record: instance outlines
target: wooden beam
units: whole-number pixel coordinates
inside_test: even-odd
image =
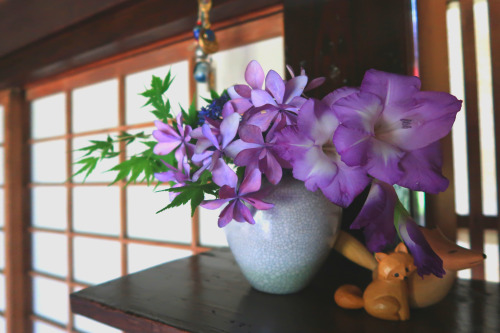
[[[30,154],[28,142],[30,126],[29,121],[29,109],[25,100],[23,91],[13,90],[7,93],[4,103],[6,119],[5,124],[5,171],[5,203],[6,221],[5,225],[6,285],[6,310],[7,332],[12,333],[23,332],[28,333],[32,331],[30,316],[32,309],[31,279],[28,273],[31,267],[31,247],[30,234],[28,230],[30,224],[31,210],[31,192],[28,186],[30,178]]]
[[[418,27],[419,49],[419,75],[422,81],[422,90],[432,90],[449,92],[449,74],[447,40],[447,29],[446,22],[447,0],[418,0]],[[426,221],[429,226],[438,226],[449,239],[455,240],[456,236],[457,218],[455,212],[453,166],[453,160],[451,136],[449,135],[441,141],[443,156],[443,174],[450,180],[450,185],[446,191],[437,195],[426,194]]]
[[[0,59],[0,89],[11,86],[16,86],[64,72],[70,69],[88,64],[184,33],[190,32],[196,22],[197,16],[197,1],[159,0],[150,0],[148,1],[129,1],[120,6],[84,21],[63,31],[33,43]],[[215,0],[213,6],[211,17],[212,22],[218,22],[281,3],[281,0]]]
[[[73,0],[69,1],[65,0],[30,0],[29,3],[22,1],[8,1],[4,4],[0,4],[0,36],[2,36],[2,43],[0,43],[0,56],[3,56],[37,40],[59,31],[69,26],[86,19],[98,13],[126,2],[137,1],[135,0]],[[19,24],[22,22],[29,22],[29,24]]]

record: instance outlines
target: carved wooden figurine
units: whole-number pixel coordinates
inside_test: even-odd
[[[400,243],[396,248],[394,252],[388,254],[382,253],[376,253],[375,258],[378,263],[374,279],[365,290],[361,298],[361,291],[357,286],[351,285],[344,285],[338,288],[334,297],[337,304],[343,308],[354,309],[363,307],[371,315],[378,318],[389,320],[408,320],[410,316],[407,278],[416,268],[413,261],[413,257],[409,253],[404,243]]]

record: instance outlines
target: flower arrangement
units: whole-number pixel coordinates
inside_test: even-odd
[[[331,92],[321,100],[307,97],[304,93],[323,83],[324,79],[319,78],[309,81],[304,71],[297,76],[288,68],[292,78],[287,81],[272,69],[266,75],[258,62],[250,61],[245,72],[246,84],[236,84],[220,95],[213,93],[208,105],[197,112],[193,105],[173,119],[170,104],[163,96],[172,82],[170,74],[163,80],[153,76],[151,88],[143,93],[154,110],[156,130],[151,134],[156,141],[146,141],[147,150],[110,169],[118,172],[115,182],[119,180],[136,181],[141,173],[149,185],[154,179],[170,185],[170,203],[161,211],[190,202],[193,214],[198,205],[208,209],[222,208],[218,222],[220,228],[233,221],[255,224],[250,206],[258,210],[273,209],[273,204],[265,201],[265,189],[261,188],[263,174],[272,185],[278,185],[283,176],[283,169],[291,169],[294,178],[304,182],[304,186],[311,191],[319,190],[334,204],[346,207],[366,188],[370,186],[369,194],[363,207],[350,228],[364,230],[368,249],[373,252],[380,251],[388,244],[392,244],[398,235],[411,251],[420,275],[432,273],[439,277],[444,275],[441,259],[433,252],[410,215],[399,201],[393,186],[396,184],[417,191],[436,193],[447,189],[448,181],[441,173],[442,159],[438,140],[449,133],[462,103],[453,96],[443,92],[420,91],[420,80],[416,77],[403,76],[374,70],[367,71],[359,88],[344,87]],[[148,137],[143,132],[135,135],[124,133],[115,139],[104,141],[93,141],[91,146],[80,149],[88,153],[78,163],[83,165],[77,173],[91,174],[99,160],[116,156],[112,143],[122,141],[128,143]],[[91,155],[96,151],[101,153],[97,157]]]

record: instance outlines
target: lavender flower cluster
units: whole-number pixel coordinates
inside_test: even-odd
[[[230,99],[213,103],[217,108],[216,117],[206,110],[202,125],[194,129],[184,124],[180,115],[172,126],[157,120],[153,135],[158,142],[154,150],[155,154],[164,155],[174,151],[178,166],[169,166],[169,171],[156,174],[158,181],[174,181],[177,187],[196,180],[207,170],[211,172],[213,182],[220,187],[217,199],[202,201],[201,206],[208,209],[216,209],[226,205],[221,211],[218,224],[223,227],[232,221],[255,223],[248,206],[261,210],[271,209],[273,205],[264,201],[265,194],[261,188],[262,173],[271,184],[278,185],[283,175],[283,169],[291,169],[295,178],[304,182],[305,187],[311,191],[319,190],[333,203],[346,208],[369,185],[370,189],[365,205],[351,227],[364,229],[368,248],[374,252],[382,249],[399,235],[413,253],[419,274],[443,275],[442,262],[426,242],[418,227],[400,203],[392,185],[397,184],[413,190],[437,193],[447,188],[449,182],[441,173],[442,159],[438,140],[449,133],[462,102],[445,92],[420,91],[421,82],[418,78],[371,70],[367,71],[359,88],[344,87],[332,92],[320,100],[306,97],[303,92],[322,84],[321,78],[310,81],[303,71],[286,82],[277,72],[271,70],[266,75],[258,62],[250,61],[245,72],[246,84],[235,85],[227,89]],[[228,161],[246,169],[243,178],[239,179]]]

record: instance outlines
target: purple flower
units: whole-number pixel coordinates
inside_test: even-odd
[[[156,155],[167,155],[175,149],[177,149],[175,153],[175,157],[179,165],[178,167],[181,168],[183,159],[186,156],[191,157],[194,151],[194,145],[188,142],[191,140],[191,133],[192,129],[189,125],[183,126],[182,118],[182,114],[177,115],[177,131],[171,126],[157,120],[155,123],[157,130],[153,131],[152,136],[158,141],[153,150]]]
[[[414,262],[417,267],[417,273],[421,276],[428,274],[433,274],[438,277],[442,278],[446,273],[443,268],[443,261],[432,249],[423,235],[418,226],[403,208],[404,212],[401,213],[395,223],[398,227],[399,235],[410,251],[414,259]]]
[[[332,106],[341,123],[334,136],[333,141],[346,165],[365,167],[369,174],[390,184],[396,184],[407,173],[415,173],[414,178],[419,178],[418,172],[408,162],[404,170],[400,163],[408,153],[428,146],[446,135],[450,130],[455,119],[456,113],[461,109],[461,102],[451,95],[443,92],[430,92],[420,91],[420,80],[416,77],[411,77],[387,73],[369,69],[365,75],[359,91],[339,99]]]
[[[187,160],[187,157],[184,157],[182,161],[182,168],[180,169],[174,167],[167,163],[163,161],[162,162],[166,165],[169,170],[164,172],[154,174],[155,178],[162,182],[173,182],[177,183],[171,187],[180,187],[185,186],[186,181],[191,181],[190,172],[190,167]],[[171,201],[180,193],[178,192],[170,192],[169,195]]]
[[[373,252],[377,252],[383,250],[385,246],[393,243],[396,237],[397,232],[412,254],[419,275],[429,274],[431,273],[441,278],[445,273],[443,269],[442,261],[435,253],[425,239],[419,228],[399,201],[393,186],[378,180],[374,180],[371,187],[366,201],[359,214],[351,226],[352,229],[363,229],[368,249]]]
[[[215,128],[206,123],[201,128],[201,136],[199,131],[192,135],[199,139],[196,144],[195,153],[192,158],[193,163],[200,166],[193,176],[195,182],[205,170],[209,169],[212,173],[214,183],[220,186],[224,185],[226,180],[226,176],[224,172],[226,165],[222,157],[230,153],[229,144],[235,137],[238,129],[240,116],[235,113],[223,119],[219,128]]]
[[[204,201],[202,202],[201,206],[208,209],[219,209],[223,204],[228,203],[219,215],[218,226],[223,227],[225,226],[234,219],[238,222],[243,222],[245,221],[251,224],[255,224],[255,221],[250,210],[245,204],[246,203],[260,210],[266,210],[271,209],[274,205],[261,200],[262,193],[256,192],[260,189],[261,183],[261,174],[258,169],[255,169],[246,176],[237,190],[237,177],[231,177],[231,183],[226,185],[222,186],[219,192],[219,199]]]
[[[372,183],[368,196],[361,210],[356,218],[350,226],[351,229],[363,229],[364,234],[367,247],[371,252],[379,252],[383,250],[385,246],[392,243],[396,237],[396,231],[394,227],[394,210],[398,198],[393,186],[375,179]]]
[[[306,188],[311,191],[315,191],[319,188],[328,199],[339,206],[347,207],[358,194],[368,185],[370,181],[364,170],[359,167],[350,167],[342,162],[332,142],[333,135],[338,125],[338,121],[333,111],[322,101],[310,99],[301,108],[298,117],[297,126],[288,126],[278,134],[277,143],[283,147],[281,157],[292,164],[294,177],[305,182]]]
[[[240,151],[236,156],[234,160],[235,164],[239,166],[247,166],[247,173],[256,168],[266,175],[267,179],[273,184],[277,184],[281,180],[282,174],[282,167],[291,168],[290,164],[279,156],[277,149],[276,151],[274,141],[268,142],[264,142],[262,132],[259,127],[252,125],[244,125],[239,129],[240,140],[236,140],[232,145]]]
[[[272,122],[273,124],[273,132],[278,125],[283,124],[294,124],[296,119],[296,110],[304,103],[305,99],[300,96],[304,90],[308,80],[307,76],[303,75],[297,76],[286,82],[281,77],[278,73],[273,70],[269,71],[265,77],[263,69],[257,61],[254,60],[249,63],[245,72],[245,79],[249,85],[236,85],[227,91],[232,98],[232,102],[226,109],[233,108],[240,114],[248,111],[245,118],[248,124],[255,125],[261,128],[262,131],[266,131]],[[261,89],[265,81],[265,90]]]

